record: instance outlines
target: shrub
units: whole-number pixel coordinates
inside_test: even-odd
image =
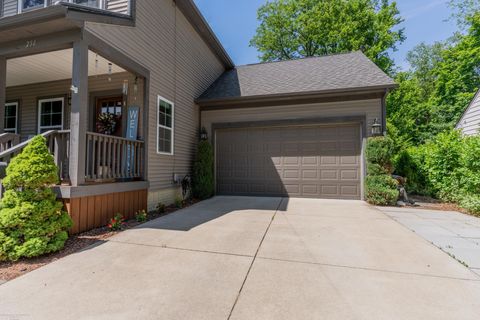
[[[3,182],[6,191],[0,203],[0,260],[17,260],[23,257],[34,257],[60,250],[64,247],[65,242],[68,238],[67,230],[72,226],[72,221],[68,215],[63,209],[63,204],[56,199],[55,193],[51,190],[51,186],[58,183],[57,167],[46,145],[46,140],[41,136],[37,136],[27,145],[22,153],[13,158],[6,171],[7,175]]]
[[[398,186],[397,181],[390,176],[386,175],[377,175],[375,176],[367,176],[365,186],[366,186],[365,190],[367,201],[372,204],[376,205],[391,206],[396,205],[398,199],[399,193],[397,188]]]
[[[213,149],[211,145],[208,141],[201,141],[198,146],[197,158],[194,164],[193,185],[193,193],[194,197],[198,198],[203,200],[212,197],[214,194],[214,160]]]
[[[124,217],[119,213],[117,213],[114,218],[111,218],[107,226],[110,231],[118,231],[122,230],[125,226],[126,225]]]
[[[390,138],[386,137],[374,137],[368,139],[366,150],[366,159],[367,163],[372,164],[377,164],[379,165],[390,173],[393,172],[392,159],[394,155],[395,149],[393,142]]]
[[[432,195],[432,192],[425,166],[425,147],[410,147],[399,152],[394,161],[395,173],[400,176],[406,178],[406,192],[421,195],[428,196]]]
[[[142,211],[137,212],[135,216],[137,222],[143,223],[141,222],[146,222],[148,218],[148,215],[146,211],[144,210],[140,210]]]
[[[176,208],[180,209],[183,208],[184,204],[184,202],[182,198],[180,197],[176,197],[175,200],[175,204]]]
[[[165,213],[166,209],[166,208],[165,204],[160,202],[160,203],[157,204],[156,209],[159,214],[161,214]]]
[[[460,206],[465,209],[469,211],[471,213],[476,215],[480,215],[480,195],[476,194],[472,195],[468,195],[463,197],[460,201]]]
[[[365,188],[366,200],[370,203],[376,205],[396,205],[399,194],[397,181],[391,177],[392,169],[393,171],[392,160],[395,150],[391,139],[384,137],[377,137],[368,139],[366,150],[367,166],[367,175],[365,183]]]

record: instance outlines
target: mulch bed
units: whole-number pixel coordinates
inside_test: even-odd
[[[456,204],[452,203],[446,203],[439,201],[441,200],[434,199],[430,197],[420,196],[410,196],[416,203],[414,208],[423,209],[443,211],[455,211],[463,213],[468,215],[472,215],[467,211]]]
[[[145,222],[140,223],[133,219],[134,220],[125,221],[125,225],[122,231],[111,231],[106,227],[95,229],[81,234],[75,235],[70,237],[65,244],[65,246],[61,251],[35,258],[27,259],[21,259],[15,262],[0,262],[0,283],[3,281],[9,281],[25,274],[53,262],[71,254],[78,252],[96,243],[96,242],[105,240],[121,232],[135,227]],[[152,212],[148,214],[147,222],[167,215],[180,209],[172,205],[167,207],[166,208],[164,213]],[[197,200],[192,200],[185,203],[183,208],[186,208],[200,201]]]

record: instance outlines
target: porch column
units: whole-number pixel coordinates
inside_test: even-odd
[[[73,58],[71,103],[70,138],[70,158],[69,173],[72,187],[81,185],[85,182],[86,140],[87,119],[88,99],[88,44],[84,41],[80,40],[73,43]]]
[[[6,95],[6,87],[7,65],[7,61],[5,57],[0,57],[0,133],[4,133],[4,115],[5,111]]]

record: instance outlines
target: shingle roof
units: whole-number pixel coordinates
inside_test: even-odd
[[[286,61],[239,66],[234,69],[227,71],[216,80],[196,101],[205,102],[219,100],[226,100],[240,98],[290,94],[295,93],[318,93],[332,91],[377,88],[387,88],[395,86],[395,82],[361,52],[348,53]]]

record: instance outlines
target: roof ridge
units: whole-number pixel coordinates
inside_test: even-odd
[[[260,62],[247,64],[236,66],[237,70],[239,68],[252,66],[263,65],[279,63],[293,62],[298,61],[313,59],[318,59],[335,56],[346,55],[354,54],[362,52],[359,50],[355,50],[357,51],[342,52],[338,53],[334,53],[318,56],[313,56],[296,58],[287,60],[273,61]]]

